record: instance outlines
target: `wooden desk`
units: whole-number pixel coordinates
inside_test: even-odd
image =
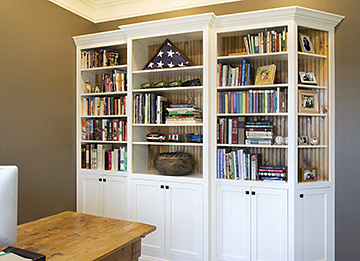
[[[59,214],[51,216],[31,222],[23,224],[18,226],[17,242],[16,247],[44,254],[46,255],[47,260],[74,260],[79,261],[102,260],[106,261],[123,260],[138,260],[141,253],[141,238],[154,231],[157,227],[140,223],[100,217],[74,212],[64,212]]]

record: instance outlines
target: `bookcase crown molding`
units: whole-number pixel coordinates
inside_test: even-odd
[[[337,15],[312,9],[296,6],[292,6],[288,7],[270,9],[248,12],[233,14],[218,16],[216,16],[216,21],[214,25],[214,29],[218,29],[236,27],[242,26],[253,25],[257,23],[270,23],[283,22],[287,20],[293,20],[299,23],[303,23],[308,24],[312,26],[315,24],[320,25],[324,28],[334,27],[341,22],[344,16]]]
[[[120,30],[112,30],[114,31],[110,31],[78,36],[73,37],[74,43],[75,41],[76,46],[80,46],[83,47],[87,46],[91,47],[107,45],[120,44],[126,44],[127,40],[127,36]]]
[[[177,34],[183,32],[193,32],[202,30],[208,26],[208,27],[212,28],[215,21],[215,13],[206,13],[202,14],[182,17],[173,18],[139,23],[119,26],[120,29],[130,38],[146,37],[150,35],[152,36],[157,35],[170,35],[175,33]]]

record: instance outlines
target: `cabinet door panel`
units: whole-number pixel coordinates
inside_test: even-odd
[[[168,189],[166,189],[166,204],[167,208],[166,229],[167,238],[166,245],[166,252],[173,255],[201,260],[202,256],[203,240],[202,241],[203,233],[203,226],[202,222],[203,218],[203,211],[202,186],[194,184],[167,183]]]
[[[217,198],[216,207],[217,212],[216,223],[217,259],[221,260],[250,260],[250,196],[245,193],[250,188],[236,186],[218,185],[216,197]]]
[[[161,189],[159,186],[165,184],[162,182],[137,180],[133,180],[132,187],[132,218],[134,221],[141,222],[157,226],[156,227],[156,230],[147,236],[142,240],[142,248],[145,250],[154,251],[160,253],[165,253],[165,189]]]
[[[103,183],[104,187],[104,216],[106,217],[118,219],[127,219],[127,203],[126,205],[127,179],[124,177],[116,177],[109,176],[104,177],[107,181]]]
[[[79,211],[88,214],[96,215],[101,216],[103,215],[103,184],[99,180],[101,177],[90,175],[80,175],[79,178],[79,194],[78,192],[79,198]]]
[[[283,260],[287,260],[287,191],[284,190],[257,188],[252,190],[256,194],[251,196],[251,227],[252,249],[252,260],[275,260],[279,261]]]
[[[298,231],[302,234],[300,246],[301,250],[302,260],[330,260],[329,255],[330,246],[329,248],[330,237],[328,229],[330,228],[329,221],[329,189],[325,188],[326,189],[315,189],[299,191],[299,194],[303,194],[303,198],[299,199],[300,205],[300,227]]]

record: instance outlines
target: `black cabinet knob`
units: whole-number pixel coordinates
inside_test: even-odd
[[[170,189],[169,188],[168,184],[167,186],[165,186],[166,189]]]
[[[99,178],[99,182],[102,182],[102,178]]]
[[[251,193],[249,191],[245,191],[245,194],[248,195]]]
[[[106,182],[106,179],[104,177],[103,182]]]
[[[160,185],[160,188],[163,189],[164,189],[164,185]]]
[[[300,194],[299,197],[302,198],[305,196],[302,194]]]
[[[254,195],[256,194],[255,191],[252,191],[251,194]]]

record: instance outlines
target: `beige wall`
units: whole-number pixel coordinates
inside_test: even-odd
[[[357,260],[360,255],[359,240],[360,236],[360,195],[359,191],[360,177],[358,173],[360,156],[358,131],[360,127],[359,112],[360,88],[356,77],[360,55],[358,51],[360,17],[358,13],[360,9],[360,2],[356,0],[321,0],[285,1],[245,0],[241,2],[185,10],[97,24],[97,26],[45,0],[2,0],[0,11],[0,88],[1,92],[0,113],[0,164],[15,164],[19,166],[19,223],[24,222],[65,210],[75,210],[75,45],[70,37],[93,32],[116,29],[117,25],[208,12],[213,12],[218,15],[285,6],[297,5],[345,15],[345,19],[337,29],[336,40],[336,217],[336,252],[337,260]]]
[[[218,15],[279,7],[296,5],[344,15],[345,19],[338,27],[336,33],[336,128],[336,225],[336,259],[340,261],[360,260],[360,228],[359,224],[360,220],[360,163],[360,139],[358,134],[360,127],[360,87],[357,79],[360,57],[359,47],[360,41],[360,32],[359,28],[360,22],[360,1],[356,0],[305,0],[301,1],[289,0],[245,0],[242,2],[232,3],[158,14],[97,24],[96,31],[115,29],[119,25],[194,14],[209,12],[213,12]]]
[[[19,168],[19,222],[21,223],[65,210],[75,210],[75,46],[72,40],[72,36],[91,32],[95,29],[93,24],[45,0],[2,0],[0,10],[0,164],[16,164]]]

